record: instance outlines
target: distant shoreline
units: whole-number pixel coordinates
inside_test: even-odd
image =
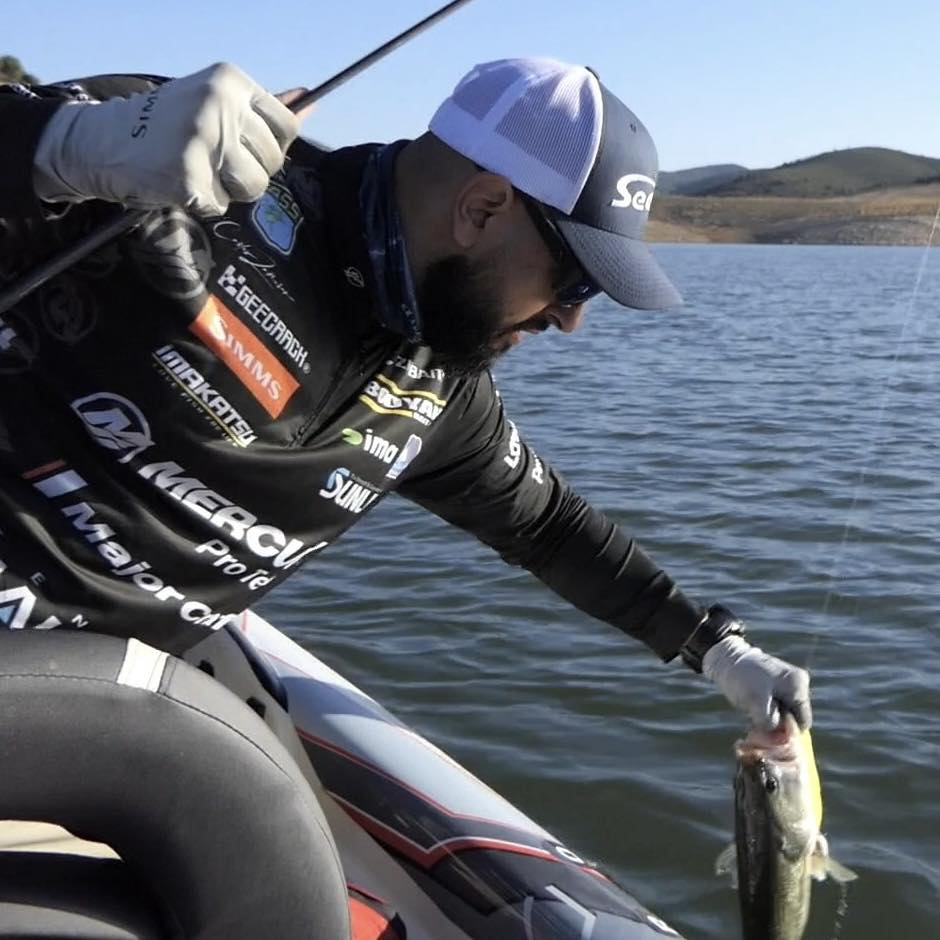
[[[824,198],[753,196],[686,196],[660,195],[654,202],[646,239],[653,242],[880,245],[926,245],[940,205],[940,183],[913,187],[879,190],[852,196]]]

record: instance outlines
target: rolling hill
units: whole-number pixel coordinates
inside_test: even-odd
[[[769,169],[748,171],[735,178],[727,177],[719,184],[709,183],[708,166],[672,174],[671,185],[678,176],[681,191],[661,192],[654,201],[648,235],[654,241],[745,242],[821,244],[877,244],[924,245],[933,232],[933,222],[940,205],[940,159],[873,147],[829,152]]]

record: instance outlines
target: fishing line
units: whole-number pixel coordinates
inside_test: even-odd
[[[898,369],[901,351],[917,308],[917,303],[935,235],[940,224],[940,202],[939,202],[922,255],[900,332],[895,346],[878,411],[874,430],[864,462],[854,489],[840,543],[835,555],[828,579],[828,585],[821,611],[823,617],[827,614],[838,583],[846,576],[840,571],[846,548],[855,527],[857,505],[877,450],[882,443],[882,432],[886,407]],[[815,630],[811,647],[804,665],[808,669],[813,662],[819,641],[819,632]]]

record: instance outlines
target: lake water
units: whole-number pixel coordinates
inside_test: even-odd
[[[694,597],[725,603],[749,621],[754,642],[811,670],[814,684],[815,742],[824,788],[826,830],[834,855],[859,873],[842,917],[835,885],[816,885],[808,939],[940,938],[940,399],[940,252],[918,248],[657,245],[656,253],[688,299],[682,313],[631,313],[595,300],[580,332],[526,338],[496,370],[505,403],[524,436],[594,504],[622,524]],[[466,765],[578,852],[599,862],[633,894],[691,939],[738,936],[736,897],[712,872],[713,858],[731,838],[733,743],[744,723],[709,684],[678,665],[662,666],[644,646],[570,608],[526,572],[509,568],[477,542],[402,500],[392,499],[264,604],[260,611]]]

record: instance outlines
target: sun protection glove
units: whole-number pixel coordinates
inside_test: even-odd
[[[144,210],[177,205],[202,218],[223,214],[231,201],[254,201],[265,192],[271,176],[281,168],[287,148],[298,134],[298,121],[289,109],[233,65],[223,63],[166,83],[151,91],[100,102],[66,103],[53,114],[40,139],[34,163],[34,187],[42,200],[78,202],[97,198]]]
[[[775,729],[781,720],[781,710],[792,713],[801,729],[806,730],[811,726],[810,679],[807,671],[770,655],[751,645],[744,637],[745,625],[725,608],[715,605],[682,649],[683,660],[695,670],[704,674],[714,682],[732,705],[747,714],[754,726],[767,730]]]

